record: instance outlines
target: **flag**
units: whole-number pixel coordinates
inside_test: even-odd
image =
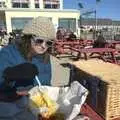
[[[79,8],[84,8],[82,3],[78,3]]]
[[[97,3],[101,2],[101,0],[96,0],[96,4]]]

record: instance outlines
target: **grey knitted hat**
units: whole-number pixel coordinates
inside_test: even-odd
[[[23,30],[23,34],[32,34],[37,36],[45,40],[51,40],[55,39],[55,30],[52,22],[49,18],[43,17],[38,17],[36,18],[35,18],[27,24],[25,26]]]

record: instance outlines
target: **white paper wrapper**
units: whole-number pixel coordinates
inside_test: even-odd
[[[44,92],[48,92],[47,93],[50,99],[56,102],[57,107],[57,111],[59,111],[65,114],[65,116],[66,120],[73,120],[80,112],[81,107],[84,103],[88,94],[88,90],[82,86],[79,82],[75,81],[74,82],[70,84],[72,85],[69,87],[59,87],[43,86],[35,87],[29,91],[31,97],[32,96],[36,94],[40,91]],[[34,115],[36,112],[37,114],[41,112],[41,108],[40,107],[38,111],[36,111],[36,109],[31,108],[32,111]]]

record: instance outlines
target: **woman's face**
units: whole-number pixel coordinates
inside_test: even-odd
[[[34,37],[32,41],[31,39],[31,45],[32,51],[36,54],[43,54],[47,51],[50,46],[51,44],[52,46],[52,42],[50,41],[46,41],[37,37],[35,39]]]

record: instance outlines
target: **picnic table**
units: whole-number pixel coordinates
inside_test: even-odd
[[[82,106],[81,110],[81,114],[88,116],[90,119],[95,120],[105,120],[97,113],[86,103]]]
[[[84,59],[86,59],[86,60],[90,57],[92,57],[90,56],[95,53],[99,54],[100,58],[101,58],[105,61],[108,61],[107,58],[104,58],[105,55],[108,54],[110,55],[113,63],[117,63],[117,61],[115,57],[115,54],[116,50],[111,48],[85,48],[81,49],[73,47],[71,47],[71,51],[74,52],[78,52],[77,58],[78,60],[81,56],[82,53],[84,55]],[[91,55],[88,54],[90,53]]]
[[[69,48],[73,47],[77,47],[84,48],[84,43],[81,41],[77,40],[75,41],[56,41],[55,44],[55,51],[58,53],[64,54],[66,49],[72,50]]]
[[[62,46],[67,45],[72,46],[79,45],[83,47],[85,47],[87,45],[92,45],[93,43],[93,41],[91,40],[75,40],[73,41],[56,41],[55,44],[58,45]]]
[[[92,119],[90,120],[105,120],[102,116],[98,115],[100,114],[98,113],[93,109],[92,108],[89,104],[86,103],[82,106],[80,114],[81,113],[83,115],[85,115],[89,117],[90,118]],[[120,118],[115,118],[117,119],[111,119],[114,120],[120,120]]]
[[[54,46],[55,44],[54,48],[55,46],[55,50],[56,52],[61,54],[68,53],[67,51],[66,53],[66,49],[69,49],[70,52],[72,50],[70,49],[71,47],[80,48],[90,47],[93,46],[93,40],[77,40],[69,41],[63,40],[65,41],[61,40],[58,40],[60,41],[56,40]]]
[[[56,41],[56,44],[63,46],[64,45],[78,45],[84,43],[81,41],[76,40],[78,41]]]
[[[117,45],[120,45],[120,41],[114,41],[116,40],[112,41],[108,41],[106,44],[106,47],[109,47],[116,48]]]

